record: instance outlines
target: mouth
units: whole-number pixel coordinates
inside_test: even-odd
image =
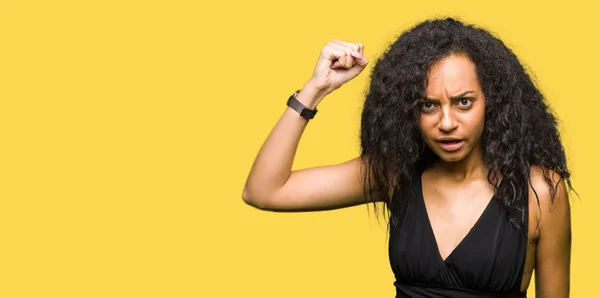
[[[463,145],[464,144],[464,140],[451,138],[442,138],[437,140],[437,142],[443,150],[450,152],[459,150]]]

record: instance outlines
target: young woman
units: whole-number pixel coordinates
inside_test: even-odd
[[[369,91],[364,104],[361,125],[361,156],[340,164],[291,171],[294,156],[303,130],[322,99],[361,72],[368,63],[361,44],[334,40],[324,46],[312,76],[300,91],[287,102],[289,106],[264,143],[252,167],[242,194],[244,202],[263,210],[280,211],[327,210],[384,201],[389,219],[389,257],[396,280],[396,297],[525,297],[534,268],[536,273],[536,297],[568,297],[571,241],[570,212],[567,186],[571,188],[570,176],[555,120],[542,95],[511,50],[486,30],[449,18],[424,21],[400,35],[373,67]]]

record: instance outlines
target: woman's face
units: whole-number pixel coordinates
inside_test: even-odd
[[[480,150],[480,138],[484,129],[485,99],[480,87],[474,65],[468,58],[460,55],[450,55],[432,66],[428,75],[428,83],[426,91],[426,98],[419,99],[419,105],[420,117],[419,124],[424,140],[436,155],[446,162],[453,162],[461,160],[473,153],[480,154],[475,150]]]

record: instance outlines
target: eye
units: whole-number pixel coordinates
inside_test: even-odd
[[[458,103],[461,108],[470,107],[473,101],[473,99],[469,98],[461,98]]]
[[[435,107],[435,103],[430,101],[425,101],[427,102],[423,102],[419,105],[421,106],[421,111],[426,112],[428,112],[434,109]]]

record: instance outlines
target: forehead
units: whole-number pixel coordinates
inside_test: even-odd
[[[474,65],[469,58],[461,55],[451,55],[437,62],[431,67],[427,76],[428,81],[426,91],[428,96],[437,98],[449,96],[452,96],[465,90],[479,90],[479,85]]]

